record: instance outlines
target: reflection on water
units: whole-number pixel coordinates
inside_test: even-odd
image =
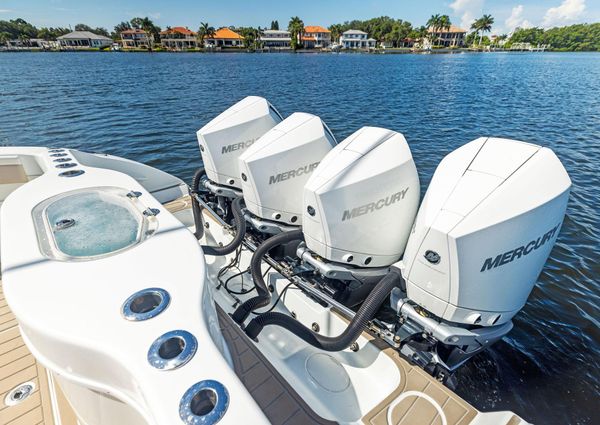
[[[265,96],[286,116],[297,110],[321,115],[340,141],[363,125],[384,126],[404,133],[410,145],[425,189],[437,164],[446,153],[479,136],[509,137],[554,148],[574,182],[566,220],[557,244],[524,310],[515,317],[515,328],[507,338],[463,368],[458,375],[458,393],[481,409],[510,409],[539,424],[592,423],[597,420],[600,389],[599,262],[600,240],[600,54],[355,55],[137,54],[116,53],[0,54],[0,144],[72,147],[86,151],[100,151],[144,162],[189,180],[200,159],[194,132],[211,118],[247,94]]]

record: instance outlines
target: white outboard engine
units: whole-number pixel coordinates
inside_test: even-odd
[[[239,168],[242,181],[241,184],[246,206],[251,215],[246,218],[259,230],[272,233],[282,230],[280,225],[300,225],[303,211],[302,193],[305,183],[324,157],[337,142],[331,132],[319,117],[305,113],[295,113],[274,127],[239,156]]]
[[[282,118],[278,111],[264,98],[255,96],[249,96],[227,109],[204,126],[196,133],[206,174],[209,180],[217,184],[241,189],[240,174],[238,168],[238,157],[250,146],[263,135],[280,122]]]
[[[480,138],[463,146],[445,157],[436,170],[421,206],[403,258],[403,275],[406,281],[406,298],[401,297],[398,289],[392,295],[392,305],[404,319],[405,329],[411,322],[418,325],[413,331],[415,335],[429,335],[444,344],[435,361],[443,363],[446,370],[454,370],[469,358],[505,335],[512,327],[511,319],[524,305],[547,259],[559,233],[565,214],[571,183],[569,176],[559,160],[550,149],[518,141],[494,138]],[[414,353],[404,352],[414,358]]]
[[[325,157],[306,183],[304,190],[303,228],[306,246],[309,250],[330,261],[363,268],[388,266],[397,261],[403,253],[417,211],[420,194],[419,177],[408,145],[402,134],[382,128],[363,127],[339,144]],[[304,255],[303,259],[310,261],[310,256]]]
[[[446,157],[437,168],[420,209],[404,258],[408,297],[439,318],[452,322],[485,326],[501,324],[511,319],[524,305],[547,259],[559,233],[566,209],[571,182],[565,169],[551,149],[516,141],[492,138],[480,138],[458,149]]]

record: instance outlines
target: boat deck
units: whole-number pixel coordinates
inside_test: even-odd
[[[8,306],[5,299],[0,280],[0,424],[7,425],[35,425],[39,424],[52,425],[76,425],[77,421],[69,405],[59,387],[53,384],[52,379],[44,367],[39,364],[26,347],[22,338],[15,318]],[[8,407],[5,402],[8,392],[25,383],[32,383],[36,386],[29,396],[20,403]]]

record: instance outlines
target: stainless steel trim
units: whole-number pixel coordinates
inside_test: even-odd
[[[272,234],[277,234],[285,231],[289,231],[294,230],[299,228],[299,226],[292,226],[281,223],[277,223],[259,218],[246,211],[244,214],[244,217],[253,227],[262,232]]]
[[[81,170],[69,170],[67,171],[62,172],[58,175],[61,177],[75,177],[81,175],[85,173],[85,171]]]
[[[161,288],[146,288],[131,295],[123,304],[121,309],[121,313],[124,319],[131,321],[144,321],[155,317],[164,311],[170,305],[170,294],[165,290]],[[156,295],[160,300],[158,304],[150,310],[143,312],[135,312],[135,301],[145,297],[151,297]]]
[[[229,403],[229,395],[227,389],[220,382],[213,380],[204,380],[195,384],[187,390],[180,401],[179,414],[184,424],[189,425],[210,425],[215,424],[220,421],[227,411]],[[203,415],[195,414],[192,408],[193,399],[202,391],[211,391],[215,398],[214,407],[207,413]]]
[[[76,167],[78,165],[75,163],[71,163],[73,162],[68,163],[67,162],[63,163],[60,163],[56,165],[55,164],[55,168],[63,169]]]
[[[164,370],[171,370],[176,369],[184,365],[191,360],[197,350],[197,339],[190,333],[183,330],[175,330],[166,333],[155,340],[148,351],[147,358],[150,365],[157,369]],[[175,355],[165,354],[171,347],[172,344],[176,344],[177,352]]]

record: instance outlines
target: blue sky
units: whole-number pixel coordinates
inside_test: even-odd
[[[222,1],[178,0],[174,1],[142,0],[121,1],[117,0],[0,0],[0,20],[21,17],[38,26],[73,26],[78,23],[85,23],[91,26],[101,26],[111,30],[118,23],[136,16],[149,16],[160,26],[186,26],[196,30],[200,22],[208,21],[214,27],[234,25],[239,26],[266,26],[276,18],[282,26],[286,26],[290,16],[299,15],[307,25],[328,25],[354,19],[364,19],[384,15],[411,21],[415,26],[422,25],[434,13],[448,14],[454,24],[468,28],[473,19],[489,12],[495,17],[494,33],[506,33],[518,26],[535,26],[550,27],[582,22],[600,22],[600,0],[434,0],[425,2],[416,0],[318,0],[289,1],[281,0],[234,0]]]

